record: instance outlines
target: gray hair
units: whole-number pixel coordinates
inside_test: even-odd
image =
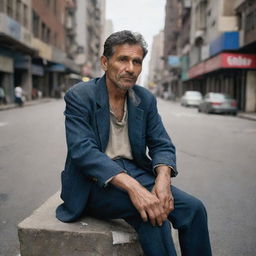
[[[112,57],[114,53],[114,46],[126,44],[133,45],[140,45],[143,51],[143,58],[145,57],[148,51],[147,48],[147,44],[143,37],[140,33],[134,32],[128,30],[124,30],[122,31],[116,32],[110,35],[106,40],[104,46],[104,50],[103,55],[108,58]]]

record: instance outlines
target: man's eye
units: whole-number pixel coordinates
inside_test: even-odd
[[[134,64],[141,65],[143,63],[139,60],[134,60]]]

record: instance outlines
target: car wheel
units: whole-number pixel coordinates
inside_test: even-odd
[[[237,112],[232,112],[231,114],[234,116],[238,115],[237,114]]]
[[[198,106],[198,112],[201,112],[201,110]]]

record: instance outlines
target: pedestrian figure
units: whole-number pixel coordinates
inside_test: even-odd
[[[18,87],[15,87],[15,102],[18,106],[22,107],[24,103],[24,94],[23,90],[20,86],[16,86]]]
[[[104,52],[101,58],[101,64],[105,73],[103,77],[76,84],[65,95],[66,107],[65,114],[66,136],[68,148],[65,169],[62,173],[62,190],[61,197],[64,202],[57,209],[56,213],[59,220],[66,222],[76,221],[81,216],[90,216],[102,219],[109,219],[122,218],[136,230],[145,256],[172,256],[176,255],[171,233],[170,221],[175,229],[179,229],[179,239],[182,255],[191,256],[211,256],[211,251],[207,223],[207,215],[203,203],[194,197],[182,191],[171,184],[172,177],[177,176],[175,148],[164,127],[158,112],[155,97],[146,89],[135,84],[138,77],[142,70],[143,60],[147,53],[147,46],[141,34],[128,31],[120,31],[109,36],[104,45]]]

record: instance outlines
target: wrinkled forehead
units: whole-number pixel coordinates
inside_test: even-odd
[[[123,56],[132,56],[143,59],[143,50],[141,46],[142,45],[136,44],[130,44],[126,43],[124,44],[120,44],[113,46],[112,50],[113,52],[112,57]]]

